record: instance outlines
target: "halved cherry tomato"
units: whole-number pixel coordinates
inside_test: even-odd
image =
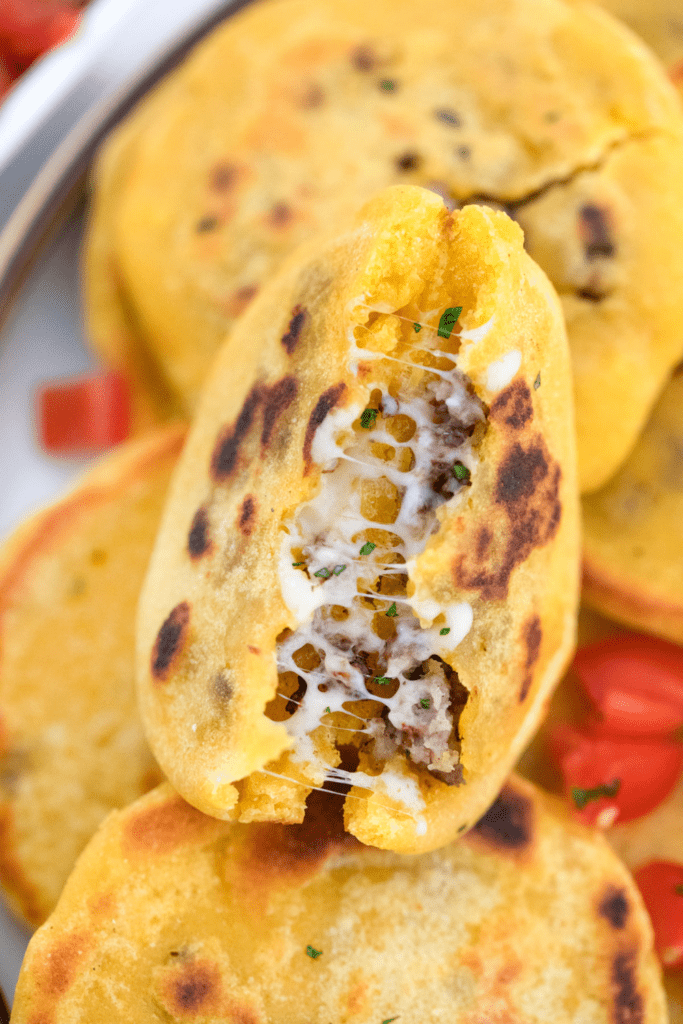
[[[610,733],[634,736],[665,736],[683,725],[683,649],[671,643],[639,634],[627,634],[585,647],[577,653],[572,667],[588,694],[601,720],[604,729]]]
[[[633,874],[641,893],[652,922],[655,935],[655,947],[662,963],[666,967],[683,967],[683,863],[678,863],[663,861],[652,861],[642,867]]]
[[[0,7],[0,43],[18,65],[25,67],[47,50],[66,40],[75,30],[80,20],[81,14],[73,5],[62,0],[2,0]]]
[[[649,740],[599,735],[586,730],[564,725],[556,728],[550,736],[551,750],[562,772],[566,794],[574,809],[575,816],[586,823],[607,827],[617,821],[623,823],[643,816],[659,805],[672,791],[683,769],[683,745],[665,739]]]
[[[103,450],[126,439],[130,428],[130,392],[125,378],[119,374],[110,372],[95,377],[44,386],[38,393],[39,410],[40,440],[45,450],[53,454],[66,455],[87,454]]]

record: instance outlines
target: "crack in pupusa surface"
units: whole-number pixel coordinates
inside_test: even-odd
[[[357,327],[350,338],[353,357],[374,364],[367,407],[337,410],[319,428],[313,443],[313,458],[322,468],[320,488],[315,497],[298,508],[288,524],[281,557],[281,585],[288,605],[299,605],[299,625],[278,637],[279,694],[269,705],[267,715],[283,723],[294,740],[293,760],[321,763],[315,732],[323,722],[340,745],[354,744],[364,753],[363,773],[332,767],[334,779],[372,787],[373,779],[398,751],[448,784],[460,784],[458,720],[468,695],[446,658],[470,629],[473,614],[468,604],[440,607],[433,601],[417,604],[410,593],[410,563],[418,557],[440,525],[437,510],[466,491],[477,464],[475,450],[485,431],[486,411],[467,377],[457,369],[458,335],[436,330],[440,312],[385,313],[373,309],[364,325]],[[432,620],[424,629],[419,619]]]

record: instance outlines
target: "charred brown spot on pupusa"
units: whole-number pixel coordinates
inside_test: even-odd
[[[233,696],[234,688],[228,677],[227,672],[221,671],[214,676],[211,686],[214,697],[221,703],[225,704],[229,703]]]
[[[212,191],[220,193],[224,193],[230,190],[237,181],[238,177],[238,168],[234,165],[223,163],[218,163],[211,169],[209,177],[209,186]]]
[[[351,61],[352,65],[356,70],[365,73],[373,72],[379,65],[379,57],[370,45],[365,44],[357,47],[351,52]]]
[[[638,990],[636,969],[637,957],[636,951],[621,951],[614,956],[611,967],[611,985],[613,1001],[613,1024],[643,1024],[645,1019],[642,995]]]
[[[403,173],[414,171],[419,169],[423,160],[418,153],[409,151],[397,157],[395,161],[397,170]]]
[[[324,103],[325,95],[321,86],[316,83],[308,83],[302,90],[300,95],[299,104],[302,109],[315,109],[319,107]]]
[[[173,666],[177,661],[184,647],[187,637],[190,618],[190,606],[188,602],[184,601],[175,606],[160,627],[151,655],[151,672],[154,680],[162,682],[167,680]]]
[[[178,1017],[186,1017],[204,1016],[213,1010],[217,1010],[221,992],[221,977],[219,967],[211,961],[187,959],[178,961],[165,985],[164,1002],[169,1012]]]
[[[533,844],[534,812],[532,802],[507,784],[503,789],[494,803],[485,814],[473,827],[470,834],[476,836],[492,847],[503,852],[519,853],[524,851]]]
[[[213,231],[217,228],[219,223],[216,217],[210,216],[205,216],[196,223],[196,229],[197,233],[204,233]]]
[[[193,518],[188,536],[188,551],[192,559],[197,559],[208,553],[212,546],[209,533],[209,521],[207,507],[201,506],[195,513]]]
[[[279,202],[274,204],[269,213],[267,219],[270,226],[277,229],[289,226],[294,218],[294,213],[291,207],[287,203]]]
[[[579,209],[578,222],[579,234],[587,261],[592,262],[601,258],[612,258],[617,250],[613,237],[610,211],[606,208],[593,204],[585,204]]]
[[[124,824],[122,839],[122,847],[125,853],[145,856],[166,855],[187,844],[202,843],[226,831],[226,825],[202,813],[184,801],[179,795],[175,794],[161,803],[135,810]]]
[[[527,623],[524,629],[524,642],[526,647],[525,674],[520,690],[519,697],[520,702],[524,701],[532,685],[534,667],[539,657],[542,640],[542,632],[541,621],[539,615],[534,615]]]
[[[305,434],[303,449],[304,476],[310,472],[312,465],[312,446],[314,438],[316,432],[327,416],[343,397],[347,389],[345,382],[340,382],[326,390],[319,398],[313,410],[310,415]]]
[[[270,387],[263,390],[263,423],[261,435],[261,445],[263,451],[269,445],[278,421],[294,401],[298,391],[297,380],[292,376],[286,376]]]
[[[299,825],[265,824],[255,824],[251,826],[244,852],[243,870],[249,875],[267,879],[271,877],[276,885],[285,876],[313,875],[318,867],[332,854],[341,850],[361,850],[363,845],[345,830],[343,816],[343,798],[339,795],[313,790],[307,798],[304,821]]]
[[[243,500],[241,504],[237,519],[237,526],[240,532],[245,536],[250,536],[254,528],[256,519],[256,500],[254,495],[247,495]]]
[[[252,387],[234,424],[221,431],[217,440],[211,460],[211,475],[216,482],[225,482],[234,474],[237,467],[240,447],[251,427],[258,409],[262,396],[262,387],[257,384]]]
[[[91,941],[87,934],[75,932],[58,938],[48,949],[44,955],[41,964],[36,967],[37,988],[42,994],[56,1000],[62,997],[68,990],[76,979],[77,973],[82,961],[82,957],[88,953]]]
[[[626,925],[630,910],[628,898],[624,889],[610,885],[600,900],[598,913],[615,929],[622,930]]]
[[[503,423],[514,430],[520,430],[533,420],[533,404],[531,392],[525,381],[521,378],[515,378],[511,384],[497,396],[492,405],[490,411],[491,417]]]
[[[308,316],[306,309],[300,305],[296,305],[292,311],[287,331],[281,338],[281,343],[285,349],[289,356],[292,354],[300,338]]]

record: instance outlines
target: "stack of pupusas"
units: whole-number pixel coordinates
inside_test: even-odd
[[[355,2],[316,12],[286,0],[248,10],[226,29],[228,61],[217,36],[138,112],[111,148],[91,241],[91,296],[103,346],[137,374],[140,422],[194,401],[217,338],[234,326],[210,376],[169,497],[139,612],[139,669],[142,719],[154,752],[182,797],[166,786],[109,819],[81,859],[54,915],[31,943],[12,1019],[24,1021],[201,1019],[214,1021],[395,1020],[664,1021],[666,1011],[647,918],[632,882],[602,841],[522,782],[505,783],[571,653],[577,592],[578,533],[570,375],[560,308],[549,282],[523,251],[521,233],[505,215],[470,206],[452,214],[435,195],[407,187],[383,192],[352,220],[362,200],[391,180],[422,181],[457,206],[472,198],[509,205],[564,298],[579,379],[585,346],[600,352],[602,396],[617,405],[632,389],[608,339],[616,323],[639,353],[644,385],[630,403],[632,438],[671,359],[676,316],[660,281],[676,228],[662,212],[671,200],[642,185],[682,150],[680,116],[651,58],[610,22],[586,8],[559,3],[455,4],[462,49],[454,61],[453,27],[410,6],[397,34],[395,9],[363,12]],[[166,140],[188,137],[198,162],[176,145],[180,173],[157,178],[158,204],[145,191]],[[641,193],[656,231],[631,231],[625,212]],[[336,229],[286,259],[294,244],[326,221]],[[212,71],[229,69],[234,125]],[[189,137],[220,121],[238,167],[211,128],[200,147]],[[612,464],[623,456],[608,414],[604,434]],[[584,47],[602,58],[598,98]],[[373,143],[357,130],[359,113],[379,136]],[[301,210],[271,193],[296,188]],[[202,116],[186,119],[187,84]],[[259,286],[262,292],[239,323],[232,321]],[[655,317],[645,332],[632,309]],[[587,102],[560,103],[585,88]],[[256,283],[238,280],[232,258]]]
[[[577,505],[566,341],[555,295],[523,249],[520,231],[503,215],[473,207],[451,215],[433,193],[400,188],[378,196],[345,232],[297,253],[254,305],[216,365],[178,465],[140,607],[143,706],[152,742],[180,786],[213,800],[211,817],[193,808],[167,785],[109,818],[78,863],[55,912],[31,942],[14,1004],[14,1021],[202,1019],[220,1021],[437,1019],[445,1014],[462,1022],[499,1016],[532,1021],[665,1021],[665,1004],[648,921],[633,883],[603,842],[520,781],[497,789],[571,650],[577,574]],[[346,795],[324,792],[342,780]],[[402,849],[434,851],[406,858]],[[324,590],[335,579],[347,589]]]

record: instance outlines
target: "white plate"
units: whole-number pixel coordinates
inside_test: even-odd
[[[237,0],[126,0],[96,0],[87,11],[78,36],[33,66],[0,108],[0,539],[26,516],[64,491],[86,467],[85,461],[51,459],[36,444],[34,405],[35,388],[43,381],[90,371],[96,364],[83,339],[78,267],[84,208],[83,177],[98,141],[130,102],[179,59],[191,43],[226,14],[242,4]],[[0,906],[0,985],[11,999],[28,935]]]

